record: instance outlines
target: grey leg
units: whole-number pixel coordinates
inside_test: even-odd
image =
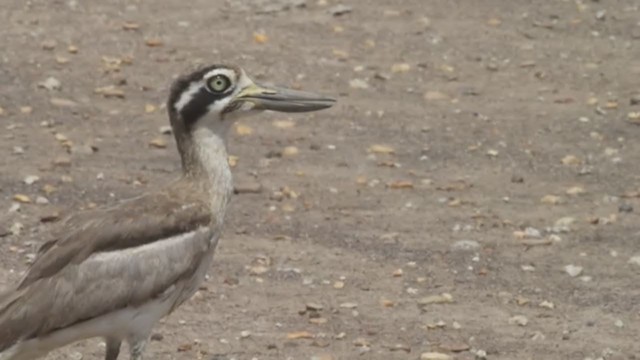
[[[130,350],[130,360],[143,360],[143,353],[145,349],[147,342],[147,337],[139,337],[141,338],[135,337],[137,338],[132,338],[128,339]]]
[[[120,351],[121,345],[121,340],[117,339],[106,338],[106,355],[105,360],[117,360]]]

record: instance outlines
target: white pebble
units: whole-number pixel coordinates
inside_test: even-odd
[[[49,201],[46,197],[42,196],[38,196],[35,201],[36,204],[43,205],[49,204]]]
[[[34,175],[29,175],[24,178],[24,183],[28,185],[31,185],[38,181],[40,179],[38,176]]]
[[[571,265],[566,265],[564,268],[565,272],[571,276],[571,277],[575,277],[581,274],[583,270],[583,267],[570,264]]]
[[[540,231],[539,230],[532,227],[527,227],[524,232],[525,232],[525,236],[528,238],[541,238],[542,236]]]
[[[535,271],[535,267],[531,265],[521,265],[521,269],[526,272],[531,272]]]
[[[614,325],[619,328],[625,327],[624,326],[624,324],[622,320],[618,319],[614,322]]]
[[[480,245],[477,241],[473,240],[461,240],[454,242],[451,246],[452,250],[457,250],[468,251],[476,249],[480,247]]]
[[[528,324],[528,319],[523,315],[516,315],[512,317],[511,317],[508,322],[512,325],[525,326]]]
[[[636,256],[631,257],[628,261],[629,264],[637,265],[640,266],[640,255],[636,255]]]

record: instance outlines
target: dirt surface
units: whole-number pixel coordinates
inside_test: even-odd
[[[3,0],[0,9],[0,101],[2,130],[0,176],[0,279],[5,286],[16,280],[54,227],[56,215],[115,202],[166,183],[180,174],[174,140],[158,130],[168,124],[163,105],[172,77],[198,65],[221,62],[241,65],[255,79],[334,94],[340,101],[332,110],[293,116],[270,114],[246,120],[230,134],[230,153],[238,157],[233,173],[238,187],[263,186],[259,192],[234,196],[211,276],[194,298],[161,323],[148,348],[148,359],[419,359],[423,353],[434,352],[463,359],[545,359],[638,359],[640,257],[639,194],[640,146],[637,141],[640,106],[640,6],[637,1],[468,1],[343,1],[351,11],[337,15],[336,1],[97,1]],[[105,345],[94,339],[52,353],[47,359],[102,359]],[[29,185],[23,181],[32,174],[40,179]]]

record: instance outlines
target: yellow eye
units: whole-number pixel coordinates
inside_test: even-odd
[[[207,82],[207,86],[209,90],[213,93],[221,93],[228,89],[230,87],[231,83],[228,77],[227,77],[223,75],[218,75],[211,77]]]

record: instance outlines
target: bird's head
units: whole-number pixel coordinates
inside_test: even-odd
[[[334,99],[312,93],[260,85],[253,82],[242,69],[234,66],[212,65],[198,70],[180,78],[174,82],[167,106],[169,110],[172,125],[177,137],[179,133],[187,134],[197,128],[206,127],[224,137],[226,131],[235,119],[266,110],[285,112],[306,112],[320,110],[330,107],[335,103]]]

